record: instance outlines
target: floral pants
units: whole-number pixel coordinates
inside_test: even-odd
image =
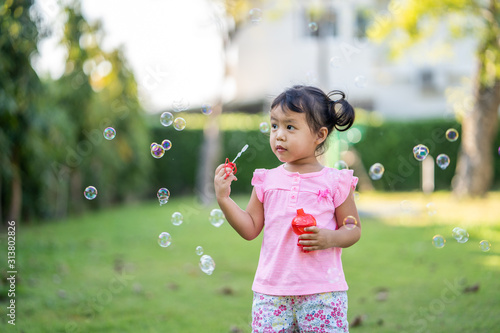
[[[348,306],[347,295],[345,291],[338,291],[308,295],[292,296],[276,296],[266,295],[254,292],[252,311],[252,332],[257,333],[271,333],[322,332],[326,333],[335,332],[348,332],[347,309]]]

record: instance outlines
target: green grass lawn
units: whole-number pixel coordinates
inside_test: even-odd
[[[7,286],[4,278],[1,287],[1,332],[249,332],[251,319],[252,282],[258,259],[261,238],[249,242],[241,239],[226,222],[218,229],[208,222],[209,211],[214,207],[200,208],[191,197],[172,200],[162,207],[155,203],[130,205],[41,225],[29,226],[17,223],[17,242],[16,327],[6,324]],[[429,199],[416,194],[363,194],[357,205],[362,213],[376,206],[395,204],[405,199],[413,202],[413,211],[362,218],[362,238],[357,244],[343,251],[344,268],[349,286],[349,322],[361,321],[360,326],[352,327],[350,332],[495,332],[500,324],[500,214],[488,212],[500,202],[500,196],[495,194],[485,201],[453,203],[448,194],[436,194],[432,199],[438,212],[430,217],[422,208]],[[198,245],[217,262],[213,275],[206,275],[198,267],[199,256],[194,251]],[[454,226],[466,226],[471,238],[466,244],[459,244],[450,236]],[[162,249],[156,242],[158,234],[164,230],[172,234],[172,246]],[[435,234],[442,234],[448,240],[442,249],[434,248],[430,241]],[[184,223],[179,226],[171,225],[170,216],[175,210],[184,214]],[[492,245],[490,252],[481,252],[478,245],[481,239],[488,239]],[[6,236],[2,234],[0,248],[1,258],[6,258]],[[237,197],[242,206],[246,206],[246,197]],[[478,286],[476,291],[464,292],[468,287]],[[6,266],[2,264],[2,275],[6,275]]]

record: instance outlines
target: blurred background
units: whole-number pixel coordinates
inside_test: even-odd
[[[0,213],[3,232],[9,221],[16,221],[35,234],[40,226],[56,226],[96,214],[127,207],[144,207],[157,200],[158,188],[168,188],[173,202],[178,198],[188,217],[214,207],[213,170],[228,157],[231,161],[246,143],[250,147],[238,160],[238,181],[232,185],[233,195],[249,196],[253,169],[277,167],[278,162],[269,147],[268,116],[271,100],[286,88],[298,84],[315,85],[326,91],[342,90],[356,110],[356,124],[346,132],[332,134],[322,162],[330,167],[351,168],[360,179],[357,197],[370,198],[358,203],[361,216],[375,219],[388,217],[393,223],[396,212],[428,222],[427,211],[432,209],[431,195],[451,212],[461,205],[468,208],[465,216],[443,214],[437,223],[472,222],[469,214],[498,227],[495,202],[500,184],[500,135],[497,130],[500,101],[500,4],[495,0],[456,1],[312,0],[307,1],[265,0],[153,0],[137,1],[85,0],[5,0],[0,3]],[[97,198],[89,201],[83,194],[88,185],[97,188]],[[152,143],[160,143],[169,139],[172,148],[153,150]],[[34,254],[52,245],[50,240],[25,252]],[[409,205],[404,197],[422,194],[421,203]],[[110,126],[116,133],[111,139],[102,133]],[[416,156],[414,147],[424,145],[424,156]],[[497,255],[491,265],[497,273],[500,262]],[[161,122],[167,111],[173,124]],[[92,248],[94,244],[86,238],[83,242]]]
[[[122,1],[119,7],[112,1],[48,1],[5,2],[2,8],[2,96],[0,146],[2,150],[0,192],[2,220],[59,218],[88,209],[134,200],[147,200],[160,184],[168,185],[173,193],[195,193],[204,204],[212,201],[211,179],[213,168],[227,156],[233,156],[247,142],[256,153],[241,161],[248,170],[275,165],[266,143],[266,133],[259,132],[259,124],[266,121],[271,99],[285,88],[295,84],[313,84],[325,90],[342,89],[359,113],[356,126],[344,135],[335,135],[324,163],[331,165],[342,159],[361,176],[364,189],[416,190],[422,187],[421,163],[412,159],[412,148],[419,143],[426,144],[433,158],[446,151],[451,163],[445,170],[429,169],[430,189],[452,189],[460,196],[484,196],[488,190],[498,187],[499,164],[497,127],[499,98],[498,21],[495,2],[480,1],[467,4],[451,1],[434,6],[400,2],[372,1],[198,1],[146,1],[139,7],[131,1]],[[167,111],[187,119],[186,129],[178,133],[160,125],[160,114]],[[152,142],[170,139],[174,148],[160,160],[151,159],[148,148]],[[82,190],[89,184],[101,189],[98,203],[89,204],[82,199]],[[385,166],[386,176],[374,184],[368,176],[369,167],[377,161]],[[106,127],[113,127],[118,135],[109,143],[101,134]],[[445,131],[454,127],[460,134],[457,141],[446,140]],[[249,177],[235,186],[235,192],[250,190]]]

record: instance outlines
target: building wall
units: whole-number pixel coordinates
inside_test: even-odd
[[[356,38],[356,9],[370,6],[373,1],[330,1],[335,11],[337,20],[337,36],[319,37],[308,36],[306,8],[299,1],[288,11],[284,12],[279,19],[263,19],[259,24],[244,26],[238,33],[235,39],[238,52],[238,66],[235,74],[237,90],[235,100],[239,103],[258,100],[264,98],[269,101],[286,87],[296,84],[314,84],[326,90],[340,89],[345,91],[349,100],[353,105],[377,111],[390,118],[447,117],[454,116],[447,102],[445,91],[447,87],[461,84],[460,78],[473,76],[474,66],[474,40],[457,41],[451,46],[441,42],[446,33],[445,26],[437,31],[434,38],[405,52],[403,57],[394,62],[388,58],[388,48],[385,43],[379,44]]]

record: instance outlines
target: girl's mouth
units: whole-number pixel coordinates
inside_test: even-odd
[[[277,145],[275,149],[276,149],[277,152],[283,152],[287,150],[283,147],[279,145]]]

